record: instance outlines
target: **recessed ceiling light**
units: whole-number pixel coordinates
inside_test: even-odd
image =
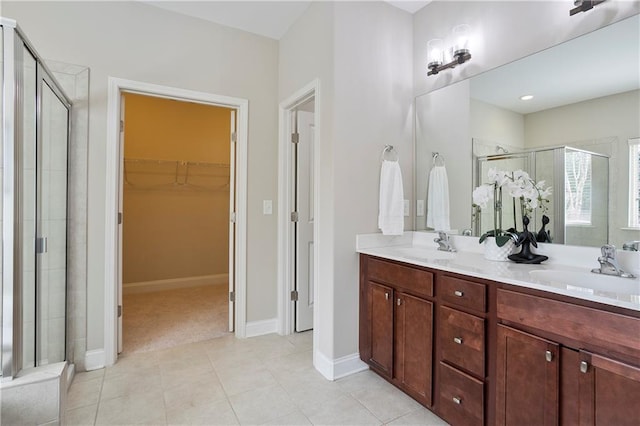
[[[532,95],[524,95],[520,97],[520,100],[527,101],[533,99],[534,96]]]

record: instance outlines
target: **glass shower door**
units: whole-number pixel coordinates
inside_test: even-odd
[[[67,163],[69,120],[69,112],[66,106],[56,94],[52,88],[51,80],[45,74],[40,81],[39,94],[41,110],[38,149],[38,183],[37,197],[38,201],[36,233],[38,237],[36,246],[37,260],[37,304],[36,352],[37,366],[65,360],[66,299],[67,231]]]

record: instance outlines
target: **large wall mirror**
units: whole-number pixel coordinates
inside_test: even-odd
[[[487,170],[493,167],[507,171],[523,169],[538,181],[544,179],[553,189],[548,214],[551,220],[549,227],[554,243],[588,246],[600,246],[608,242],[621,248],[624,242],[640,239],[640,229],[633,227],[629,217],[639,214],[638,194],[632,194],[636,177],[630,177],[630,148],[640,135],[640,15],[636,15],[595,31],[495,69],[417,97],[416,108],[415,220],[416,230],[427,230],[428,182],[434,164],[445,164],[449,183],[451,232],[480,234],[486,230],[481,216],[472,207],[472,189],[485,179]],[[532,219],[533,227],[540,228],[540,211]],[[579,165],[584,170],[578,179],[574,169]],[[533,99],[521,100],[523,95],[532,95]],[[581,198],[576,208],[576,196]]]

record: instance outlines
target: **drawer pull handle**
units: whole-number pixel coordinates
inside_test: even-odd
[[[389,300],[389,292],[385,292],[385,299],[388,300]]]
[[[454,295],[458,297],[461,297],[465,294],[461,291],[459,290],[455,290],[457,291],[454,291]]]
[[[583,373],[587,373],[588,371],[588,367],[589,367],[587,362],[585,361],[581,361],[580,364],[580,371]]]
[[[463,339],[459,337],[454,337],[453,340],[455,343],[461,345],[463,343]]]
[[[547,362],[551,362],[553,359],[553,354],[552,352],[547,350],[545,353],[545,358]]]
[[[452,399],[454,403],[460,405],[462,403],[462,399],[459,397],[453,397]]]
[[[397,305],[400,306],[402,302],[400,298],[398,298],[397,301]]]

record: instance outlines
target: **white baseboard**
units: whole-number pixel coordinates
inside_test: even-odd
[[[277,333],[277,318],[266,320],[247,322],[246,324],[245,333],[245,337],[249,338],[272,333]]]
[[[105,359],[106,361],[104,349],[99,349],[97,350],[90,350],[85,353],[85,365],[86,371],[90,371],[99,369],[105,367]]]
[[[127,283],[123,283],[123,294],[129,294],[142,293],[183,288],[222,284],[228,284],[228,274],[215,274],[217,275],[212,275],[189,277],[151,281]]]
[[[319,351],[314,351],[314,366],[323,376],[329,380],[335,380],[369,369],[368,365],[361,360],[358,353],[352,354],[332,360],[327,357]]]

